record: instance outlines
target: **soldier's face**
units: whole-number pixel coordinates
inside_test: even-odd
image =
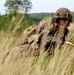
[[[60,19],[59,22],[60,25],[64,25],[65,23],[65,25],[69,24],[69,21],[68,20]]]
[[[60,19],[59,23],[62,25],[66,22],[64,21],[66,20]]]

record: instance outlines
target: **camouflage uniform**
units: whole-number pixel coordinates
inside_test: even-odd
[[[60,8],[60,10],[59,8],[53,16],[50,22],[44,22],[39,24],[41,25],[34,26],[27,30],[27,33],[25,30],[26,35],[26,39],[28,39],[24,41],[27,41],[23,43],[28,44],[29,53],[32,53],[32,55],[36,55],[34,54],[38,55],[44,53],[46,51],[48,51],[49,55],[50,54],[54,53],[54,49],[57,47],[62,45],[63,43],[64,45],[66,34],[67,36],[68,32],[67,26],[69,26],[71,21],[72,21],[72,16],[70,11],[66,8]],[[58,24],[60,19],[68,20],[70,22],[67,24],[62,25]],[[29,40],[30,38],[30,42]]]
[[[70,23],[72,20],[72,15],[69,9],[65,8],[60,8],[60,10],[59,8],[53,16],[53,18],[57,19],[57,21],[60,19],[68,20],[70,22],[68,24],[60,25],[59,24],[60,27],[57,32],[55,38],[57,38],[61,41],[60,45],[62,45],[65,41],[65,37],[66,37],[68,33],[68,29],[67,28],[70,24]]]
[[[41,39],[41,43],[40,43],[40,50],[43,50],[41,51],[41,55],[44,51],[48,51],[50,55],[51,53],[53,53],[54,50],[56,47],[59,47],[64,44],[65,41],[65,38],[67,36],[68,33],[68,30],[67,27],[69,26],[71,21],[72,21],[72,15],[71,15],[71,12],[67,8],[61,8],[57,10],[56,13],[53,15],[52,20],[48,33],[46,33],[40,36],[40,37],[42,37],[40,38]],[[60,25],[58,23],[60,19],[63,19],[63,20],[68,20],[69,22],[68,24]],[[41,38],[42,38],[42,39]]]

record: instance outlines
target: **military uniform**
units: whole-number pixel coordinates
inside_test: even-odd
[[[66,37],[68,33],[69,32],[67,28],[69,26],[71,21],[72,21],[72,15],[71,12],[67,8],[61,8],[57,10],[56,13],[53,15],[52,20],[48,33],[43,34],[40,39],[41,39],[41,43],[40,43],[40,50],[43,50],[41,51],[41,55],[44,51],[48,51],[49,53],[53,53],[55,48],[62,46],[64,44]],[[65,22],[66,20],[69,21],[68,23],[64,23],[63,25],[62,24],[59,24],[59,21],[60,19],[63,19]],[[41,39],[42,38],[42,39]]]
[[[61,8],[56,11],[56,12],[53,16],[50,22],[50,23],[45,22],[39,25],[35,26],[27,31],[29,32],[27,35],[27,42],[25,43],[29,44],[28,48],[30,53],[32,52],[32,55],[38,54],[36,55],[43,54],[46,50],[49,54],[53,54],[54,53],[54,49],[57,47],[62,46],[60,45],[64,44],[65,40],[65,36],[66,37],[68,33],[68,29],[67,28],[70,24],[70,23],[72,20],[72,16],[70,11],[66,8]],[[70,21],[69,22],[62,25],[63,24],[59,24],[60,19],[63,19],[64,21],[68,20],[66,21]],[[29,38],[31,38],[30,40],[29,42]]]

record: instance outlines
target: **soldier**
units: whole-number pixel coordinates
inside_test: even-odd
[[[69,9],[65,8],[61,8],[57,10],[53,17],[55,19],[56,19],[57,26],[56,24],[57,31],[54,37],[59,39],[61,41],[59,45],[60,45],[64,44],[65,40],[66,35],[67,37],[68,32],[68,28],[67,28],[70,24],[71,21],[72,23],[72,15]]]
[[[53,16],[52,18],[51,24],[49,28],[49,32],[48,33],[41,36],[40,40],[41,39],[41,43],[40,43],[40,50],[43,50],[41,51],[41,55],[43,52],[48,50],[50,52],[51,49],[52,49],[52,51],[51,52],[53,52],[53,50],[57,47],[58,47],[64,44],[65,41],[65,38],[67,35],[68,34],[68,29],[67,28],[70,25],[70,22],[72,21],[72,15],[69,9],[66,8],[61,8],[57,10],[56,13]],[[41,39],[42,38],[42,39]]]
[[[50,22],[40,22],[43,23],[37,26],[35,26],[27,30],[28,31],[24,33],[28,34],[26,36],[27,40],[25,40],[24,45],[28,44],[29,53],[32,53],[32,55],[36,55],[34,54],[38,55],[43,54],[46,50],[48,53],[49,54],[53,54],[55,49],[55,48],[59,47],[63,45],[65,41],[65,39],[68,33],[68,29],[67,28],[70,24],[72,20],[72,15],[69,9],[65,8],[62,8],[58,9],[54,15],[51,17],[53,18],[48,21]]]

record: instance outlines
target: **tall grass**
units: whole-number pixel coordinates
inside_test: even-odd
[[[62,47],[60,51],[59,49],[54,56],[49,56],[48,58],[47,53],[45,53],[42,55],[38,57],[27,57],[26,59],[25,54],[25,49],[24,51],[19,47],[16,46],[16,47],[11,46],[14,44],[13,42],[15,38],[11,36],[9,37],[4,36],[4,38],[3,36],[1,41],[0,48],[0,75],[74,75],[74,48],[70,46],[69,48],[68,45],[65,45],[63,49]]]
[[[0,33],[0,75],[74,75],[74,47],[66,44],[66,45],[63,46],[60,50],[58,49],[55,54],[54,56],[48,56],[46,52],[42,55],[41,55],[38,57],[25,57],[26,53],[25,52],[25,48],[19,46],[23,39],[24,39],[24,35],[23,34],[19,37],[16,36],[17,32],[16,32],[18,28],[19,30],[21,26],[18,25],[21,24],[23,18],[22,16],[20,20],[19,21],[17,17],[17,23],[16,20],[12,20],[14,21],[10,20],[13,22],[10,22],[11,26],[13,26],[13,24],[16,25],[13,29],[14,30],[9,33],[10,30],[8,30],[12,27],[9,27],[9,28],[6,33],[3,29]],[[72,36],[70,37],[74,38],[73,34]],[[73,33],[73,32],[71,33],[72,35]]]

